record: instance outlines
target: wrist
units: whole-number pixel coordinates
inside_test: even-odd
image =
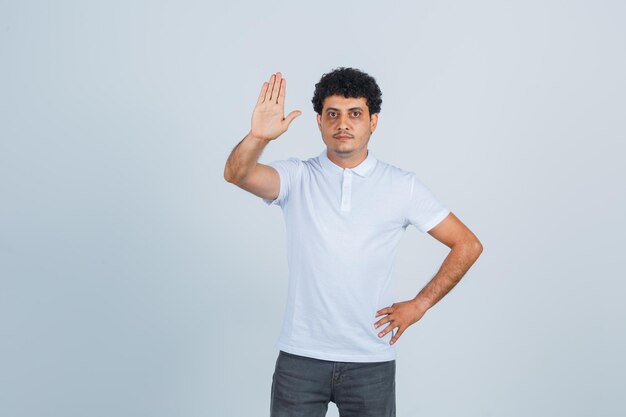
[[[416,309],[423,314],[427,312],[426,311],[430,309],[431,305],[429,302],[418,295],[412,301],[413,304]]]
[[[252,131],[250,131],[247,136],[253,141],[261,144],[266,145],[272,140],[267,138],[266,138],[255,135]]]

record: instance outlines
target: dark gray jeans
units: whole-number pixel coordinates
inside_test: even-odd
[[[395,360],[380,362],[338,362],[323,360],[291,354],[283,351],[279,351],[271,386],[270,417],[325,417],[330,400],[335,403],[341,417],[395,417]]]

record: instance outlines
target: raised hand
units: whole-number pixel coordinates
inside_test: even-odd
[[[284,115],[284,104],[286,88],[286,79],[282,78],[281,72],[278,72],[271,75],[269,82],[264,82],[252,116],[252,122],[251,135],[254,137],[267,140],[271,140],[275,139],[286,131],[293,120],[302,113],[298,110],[292,111],[286,118]]]

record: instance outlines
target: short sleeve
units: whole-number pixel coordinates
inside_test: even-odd
[[[273,167],[278,172],[280,180],[280,189],[278,197],[274,200],[262,198],[263,200],[268,206],[274,204],[282,207],[288,198],[293,185],[298,177],[302,162],[298,159],[293,157],[286,160],[279,160],[268,163],[267,165]]]
[[[446,218],[450,211],[446,206],[439,201],[430,189],[417,178],[415,174],[411,174],[411,187],[409,203],[406,219],[408,224],[412,224],[423,233],[427,232]]]

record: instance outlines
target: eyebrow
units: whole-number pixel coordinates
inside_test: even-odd
[[[360,107],[353,107],[347,110],[349,111],[358,110],[362,111],[364,110]],[[333,111],[338,111],[341,110],[336,108],[330,107],[328,107],[326,111],[335,110]]]

